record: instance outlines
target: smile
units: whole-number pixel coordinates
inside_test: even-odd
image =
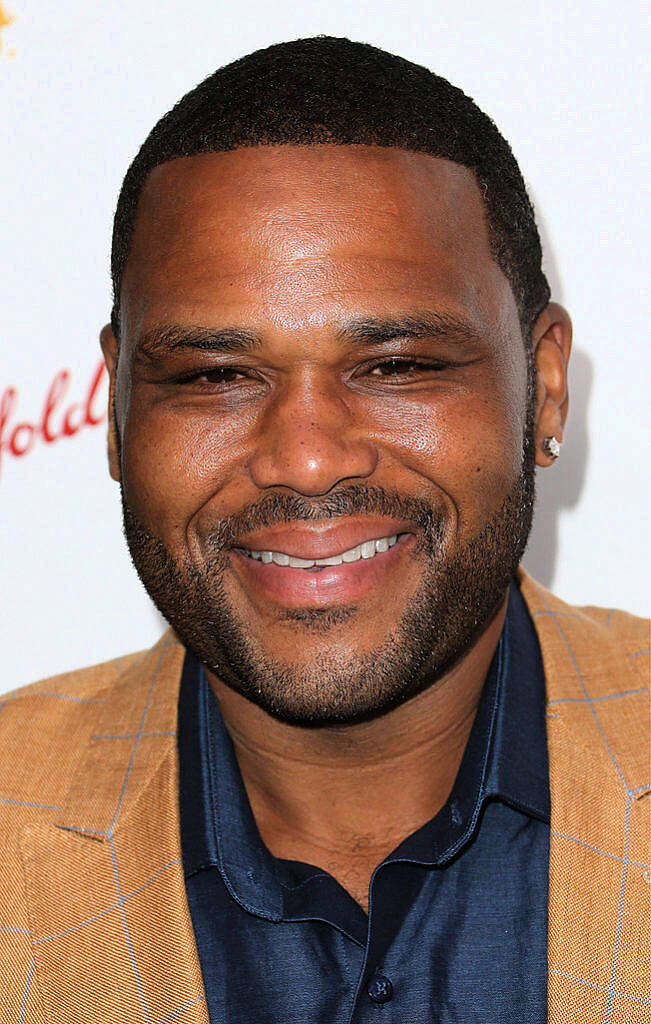
[[[317,559],[306,559],[292,556],[283,551],[263,550],[255,550],[243,548],[238,549],[248,557],[266,564],[272,563],[282,567],[305,569],[319,568],[372,559],[378,554],[386,552],[399,540],[397,534],[385,537],[363,542],[340,553]]]
[[[417,539],[411,532],[397,532],[375,539],[364,540],[344,550],[332,539],[328,547],[321,546],[320,557],[308,558],[271,548],[252,549],[242,546],[231,548],[232,565],[241,584],[249,595],[286,608],[322,607],[350,603],[364,597],[384,595],[401,586],[399,574],[408,566]],[[278,546],[292,549],[293,543],[288,530]],[[296,547],[303,547],[302,555],[310,554],[308,543],[297,538]]]

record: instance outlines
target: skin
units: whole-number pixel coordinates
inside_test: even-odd
[[[442,513],[447,552],[465,543],[497,512],[520,473],[527,398],[525,350],[511,286],[491,256],[479,189],[469,169],[428,155],[372,147],[286,146],[239,150],[172,161],[153,170],[145,186],[123,284],[120,346],[107,325],[101,333],[116,421],[109,434],[109,468],[139,520],[179,559],[200,559],[213,523],[274,492],[318,499],[349,483],[376,486],[429,501]],[[371,872],[385,856],[443,806],[453,784],[506,613],[503,599],[460,659],[434,684],[378,718],[312,730],[279,720],[210,673],[260,833],[273,854],[318,865],[333,874],[365,909]],[[225,581],[228,600],[244,626],[276,662],[298,668],[311,663],[321,650],[345,657],[354,651],[372,653],[384,641],[422,580],[423,565],[412,542],[381,578],[351,599],[345,620],[321,631],[287,618],[287,609],[306,606],[306,597],[270,596],[232,553]],[[568,313],[552,302],[532,329],[537,375],[535,439],[537,465],[551,465],[541,446],[544,436],[564,437],[571,330]],[[189,351],[142,356],[142,341],[160,323],[255,330],[261,344],[245,354]],[[354,344],[339,333],[353,319],[425,314],[452,316],[471,328],[471,342],[449,337],[391,338],[386,344]],[[396,374],[381,374],[376,364],[393,357],[437,363]],[[179,374],[235,367],[225,385],[214,375],[179,384]],[[369,535],[384,536],[381,521]]]

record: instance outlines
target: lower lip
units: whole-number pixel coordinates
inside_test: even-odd
[[[235,548],[230,553],[233,564],[244,583],[265,598],[285,607],[324,607],[330,605],[348,603],[365,596],[374,590],[382,593],[388,584],[390,575],[398,568],[415,544],[415,537],[411,534],[402,534],[388,551],[378,553],[370,559],[360,559],[355,562],[322,568],[318,571],[279,566],[273,563],[266,564],[245,555]]]

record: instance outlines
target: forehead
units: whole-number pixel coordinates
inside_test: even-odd
[[[342,312],[376,313],[378,303],[404,309],[434,302],[453,313],[503,315],[506,306],[518,319],[509,285],[491,255],[483,203],[475,177],[469,169],[448,160],[402,150],[362,146],[283,146],[255,147],[173,160],[154,169],[146,181],[139,202],[132,246],[123,281],[122,310],[130,334],[165,318],[201,322],[210,317],[256,316],[271,321],[322,323]]]

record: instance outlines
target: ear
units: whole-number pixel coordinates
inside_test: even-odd
[[[568,389],[567,370],[571,350],[572,326],[569,315],[562,305],[552,302],[547,305],[534,324],[532,331],[532,344],[537,371],[536,427],[535,432],[536,464],[542,467],[548,467],[556,460],[543,449],[544,438],[555,437],[561,444],[568,410]]]
[[[118,361],[119,347],[113,331],[111,325],[107,323],[100,332],[100,343],[104,358],[109,374],[108,421],[108,436],[107,440],[109,471],[112,478],[116,481],[120,482],[120,474],[119,439],[117,435],[117,429],[115,409],[115,389]]]

